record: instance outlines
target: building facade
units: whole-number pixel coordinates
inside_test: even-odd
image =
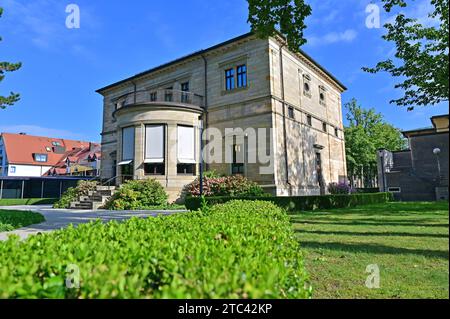
[[[378,150],[378,175],[380,191],[392,192],[397,200],[412,201],[423,201],[448,200],[449,152],[449,114],[445,115],[431,117],[432,127],[402,132],[409,143],[409,149],[395,152],[391,152],[388,150]]]
[[[25,133],[16,134],[8,133],[2,133],[0,136],[0,177],[38,177],[52,175],[78,175],[78,173],[86,175],[96,175],[100,170],[101,148],[100,144],[96,143],[56,138],[26,135]]]
[[[125,179],[155,178],[161,182],[173,199],[180,196],[182,188],[198,176],[202,142],[207,147],[202,156],[206,169],[225,174],[241,174],[263,186],[267,191],[280,196],[318,194],[325,191],[328,183],[346,180],[346,169],[341,97],[345,87],[321,66],[304,53],[294,53],[287,49],[284,39],[278,36],[263,40],[249,33],[131,77],[98,90],[103,96],[102,169],[101,174],[104,179],[116,179],[119,184]],[[200,131],[204,132],[204,142],[200,140]]]

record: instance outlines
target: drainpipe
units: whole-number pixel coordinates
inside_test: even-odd
[[[284,145],[285,163],[286,177],[286,181],[285,181],[289,188],[289,196],[293,195],[292,194],[292,186],[289,179],[289,164],[288,160],[287,139],[287,128],[286,130],[287,122],[286,124],[285,93],[284,80],[283,59],[282,50],[285,45],[286,44],[282,44],[280,47],[279,52],[280,56],[279,61],[280,59],[280,73],[281,95],[282,103],[283,125],[283,135]]]

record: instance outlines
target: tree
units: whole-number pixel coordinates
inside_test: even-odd
[[[310,15],[312,11],[311,7],[302,0],[248,0],[249,8],[248,22],[251,24],[252,31],[262,38],[266,38],[274,35],[278,32],[282,34],[286,39],[289,47],[292,51],[298,52],[301,46],[307,42],[304,36],[304,30],[306,26],[304,22],[305,18]]]
[[[383,148],[388,149],[392,151],[404,149],[406,144],[399,130],[390,124],[384,121],[383,116],[372,108],[366,109],[359,105],[356,99],[353,99],[344,105],[347,110],[347,118],[349,125],[345,129],[346,154],[348,174],[353,185],[356,179],[364,181],[364,187],[373,187],[377,174],[377,150]]]
[[[437,23],[431,26],[424,25],[417,19],[410,18],[400,11],[397,15],[394,22],[385,24],[388,33],[381,37],[387,41],[395,43],[396,48],[395,61],[391,59],[379,62],[374,68],[363,68],[365,72],[375,73],[384,71],[390,73],[393,77],[400,78],[403,82],[396,84],[395,88],[404,89],[404,97],[390,101],[400,106],[405,106],[411,111],[416,106],[434,105],[443,101],[449,101],[449,53],[448,49],[449,37],[449,0],[431,0],[432,10],[427,16]],[[384,8],[389,14],[395,8],[401,9],[407,7],[407,0],[383,0]]]
[[[6,72],[10,72],[18,70],[21,66],[21,63],[0,62],[0,83],[5,77],[4,73]],[[20,98],[20,95],[16,93],[11,92],[9,96],[4,96],[0,95],[0,109],[4,109],[8,106],[10,106],[17,102]],[[2,16],[3,12],[3,8],[0,7],[0,17]],[[1,36],[0,38],[0,42],[2,40]]]

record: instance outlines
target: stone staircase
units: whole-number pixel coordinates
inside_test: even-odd
[[[70,203],[70,209],[77,209],[96,210],[102,207],[110,197],[114,194],[116,190],[116,186],[97,186],[95,191],[89,191],[87,196],[80,196],[77,201]]]

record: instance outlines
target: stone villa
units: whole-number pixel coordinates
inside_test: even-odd
[[[263,40],[250,33],[241,36],[141,73],[97,90],[104,98],[102,144],[102,178],[115,180],[118,185],[126,179],[154,178],[160,181],[173,199],[179,197],[183,187],[198,177],[200,157],[200,129],[214,128],[225,136],[227,128],[242,128],[232,138],[233,144],[221,146],[223,153],[232,154],[230,161],[207,162],[209,154],[204,155],[207,170],[214,170],[226,174],[241,174],[263,186],[267,191],[280,196],[318,194],[326,189],[327,183],[347,180],[341,98],[341,94],[347,88],[304,52],[293,53],[287,47],[284,39],[280,35]],[[249,152],[258,152],[248,143],[252,138],[249,128],[259,129],[265,128],[265,153],[270,159],[271,166],[249,161]],[[261,166],[266,166],[265,172],[261,174]],[[206,136],[205,145],[211,137]]]

